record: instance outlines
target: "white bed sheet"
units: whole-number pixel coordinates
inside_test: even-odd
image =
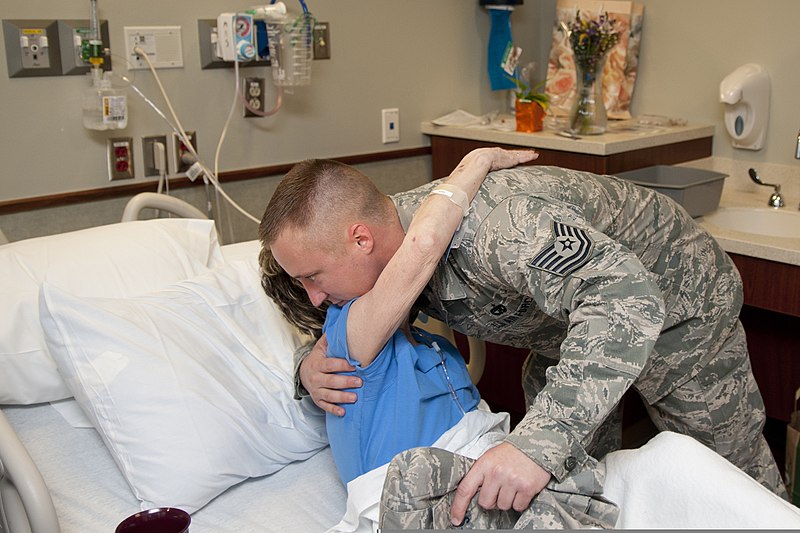
[[[63,533],[77,533],[111,531],[126,517],[139,511],[139,504],[96,431],[90,428],[73,428],[49,403],[31,406],[7,406],[2,409],[39,469],[51,494]],[[338,522],[345,510],[346,492],[338,476],[328,447],[306,461],[293,463],[273,475],[246,481],[228,490],[192,516],[191,533],[217,533],[322,532]]]
[[[721,457],[687,436],[663,432],[640,449],[615,452],[607,457],[606,497],[618,504],[621,511],[616,527],[626,529],[800,529],[800,510],[771,493]],[[357,479],[360,483],[350,499],[338,478],[329,447],[305,461],[291,464],[273,475],[246,481],[228,490],[192,516],[191,533],[242,533],[352,531],[365,532],[374,531],[378,503],[384,472],[368,473]],[[51,493],[63,532],[112,531],[121,520],[139,510],[138,503],[94,429],[74,428],[50,404],[5,407],[3,411],[40,470]],[[460,446],[465,443],[479,448],[487,443],[474,440],[487,426],[474,431],[462,428],[452,443],[445,443],[442,447]]]

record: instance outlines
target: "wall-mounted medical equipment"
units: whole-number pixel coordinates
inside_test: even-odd
[[[30,19],[18,20],[6,19],[2,21],[6,56],[9,78],[62,76],[87,74],[92,66],[88,62],[88,38],[90,21],[87,19],[54,20],[50,19],[36,20]],[[102,42],[109,43],[108,21],[99,20],[99,29]],[[104,61],[101,67],[105,70],[111,70],[111,61],[108,49],[103,47]]]
[[[769,118],[770,98],[770,78],[765,69],[757,64],[749,63],[739,67],[723,79],[720,85],[720,102],[724,104],[725,109],[724,120],[725,126],[731,138],[732,145],[737,148],[752,150],[759,150],[764,146]]]
[[[126,128],[128,119],[127,97],[123,90],[112,87],[110,72],[103,71],[102,67],[105,61],[105,52],[100,33],[97,12],[97,0],[90,0],[90,28],[85,40],[81,47],[83,59],[91,65],[91,86],[85,90],[82,99],[83,124],[86,128],[96,130],[112,130]]]
[[[262,6],[255,6],[241,13],[226,12],[219,15],[217,19],[215,50],[217,57],[227,62],[245,63],[268,60],[272,68],[273,83],[277,86],[301,86],[310,84],[311,64],[313,54],[315,19],[307,10],[305,4],[301,3],[303,10],[300,14],[291,13],[282,1]]]

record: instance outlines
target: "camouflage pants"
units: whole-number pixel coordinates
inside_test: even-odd
[[[472,459],[437,448],[415,448],[397,455],[389,465],[381,500],[379,526],[381,530],[406,529],[568,529],[591,527],[611,528],[615,525],[619,508],[601,497],[606,467],[591,460],[559,484],[553,479],[524,512],[493,510],[485,510],[479,507],[477,493],[472,499],[467,509],[464,522],[461,526],[453,526],[450,521],[450,506],[458,484],[474,463]]]
[[[681,384],[662,399],[646,407],[651,420],[660,431],[671,431],[691,436],[724,457],[770,490],[783,497],[788,498],[780,472],[762,432],[765,424],[765,407],[752,372],[743,327],[738,321],[722,344],[719,355],[693,378]],[[594,434],[586,448],[589,454],[600,460],[608,453],[621,447],[621,404],[607,418]],[[529,403],[544,386],[545,370],[558,362],[531,354],[523,371],[525,392]]]
[[[766,419],[764,403],[754,377],[746,347],[745,334],[740,323],[723,347],[721,355],[704,368],[692,379],[682,384],[665,397],[647,408],[650,417],[659,430],[676,432],[689,435],[720,454],[764,486],[784,498],[788,498],[785,486],[774,458],[762,433]]]

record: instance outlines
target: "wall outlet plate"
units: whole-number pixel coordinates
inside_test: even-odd
[[[388,109],[382,109],[382,141],[385,145],[387,143],[400,142],[399,108],[390,108]]]
[[[243,94],[249,106],[258,111],[263,112],[265,105],[265,78],[261,77],[247,77],[243,79]],[[244,113],[244,117],[259,117],[264,116],[252,112],[249,107],[243,105]]]
[[[142,147],[143,161],[144,177],[160,177],[160,172],[156,163],[156,155],[155,151],[156,143],[161,143],[164,148],[164,167],[163,171],[165,175],[169,173],[169,152],[167,149],[167,136],[165,135],[142,137]]]
[[[107,144],[109,179],[111,181],[134,178],[134,162],[133,141],[131,137],[107,138]]]
[[[180,138],[177,133],[173,133],[173,139],[175,155],[175,163],[176,173],[185,173],[193,163],[187,163],[182,160],[182,155],[185,153],[190,153],[183,142]],[[196,152],[198,149],[197,144],[196,133],[193,131],[185,131]]]
[[[330,25],[326,22],[316,22],[313,31],[313,59],[331,59],[330,38]]]

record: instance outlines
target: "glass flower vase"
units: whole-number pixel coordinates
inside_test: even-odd
[[[607,117],[602,90],[602,75],[605,62],[605,56],[592,60],[575,61],[576,73],[576,96],[569,114],[568,126],[570,133],[584,135],[596,135],[603,134],[607,127]]]

